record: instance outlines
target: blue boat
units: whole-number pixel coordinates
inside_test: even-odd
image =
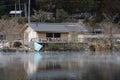
[[[42,45],[37,43],[38,42],[34,42],[34,50],[38,52],[40,51],[43,46]]]

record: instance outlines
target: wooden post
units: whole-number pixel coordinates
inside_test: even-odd
[[[30,0],[28,2],[28,24],[30,24],[30,3],[31,5]]]
[[[110,46],[110,52],[112,52],[113,48],[113,43],[112,39],[113,39],[112,26],[111,27],[112,23],[111,25],[112,21],[111,20],[109,27],[110,27],[110,33],[108,34],[110,34],[109,38]]]
[[[19,0],[19,12],[21,9],[20,1],[21,2],[20,0]],[[21,13],[20,16],[21,18]]]
[[[25,18],[27,18],[27,10],[26,3],[24,3],[24,6]]]
[[[16,17],[16,10],[17,12],[16,2],[15,4],[15,19]]]

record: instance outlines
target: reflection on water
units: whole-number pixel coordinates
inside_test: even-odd
[[[120,71],[120,57],[119,52],[114,52],[114,55],[109,53],[109,54],[102,55],[104,54],[94,55],[90,55],[93,53],[91,52],[52,52],[42,53],[43,52],[39,53],[1,53],[0,56],[0,80],[120,80],[120,75],[119,77]]]

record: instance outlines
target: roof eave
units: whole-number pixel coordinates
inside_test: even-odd
[[[29,26],[29,24],[27,22],[20,31],[19,33],[23,33]]]
[[[69,31],[37,31],[35,32],[40,32],[51,33],[69,33]]]

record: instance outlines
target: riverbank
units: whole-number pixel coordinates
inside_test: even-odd
[[[32,51],[27,49],[21,48],[2,48],[4,49],[0,49],[1,52],[30,52]]]
[[[111,45],[100,43],[74,43],[60,44],[51,43],[49,44],[42,44],[43,46],[42,51],[79,51],[77,52],[82,51],[105,51],[114,50],[119,51],[120,47],[120,44],[115,44],[111,46]]]
[[[73,52],[88,51],[97,51],[95,52],[99,51],[97,52],[104,51],[111,51],[111,47],[109,45],[101,44],[94,44],[96,43],[92,44],[88,44],[78,43],[80,44],[76,43],[64,44],[54,44],[50,43],[52,44],[43,44],[42,43],[43,47],[40,51],[41,52],[52,52],[50,51],[55,52]],[[2,52],[34,52],[35,50],[34,49],[26,48],[3,48],[1,49],[0,50]],[[112,45],[112,50],[115,51],[120,51],[119,48],[120,50],[120,43],[119,45],[113,46]]]

